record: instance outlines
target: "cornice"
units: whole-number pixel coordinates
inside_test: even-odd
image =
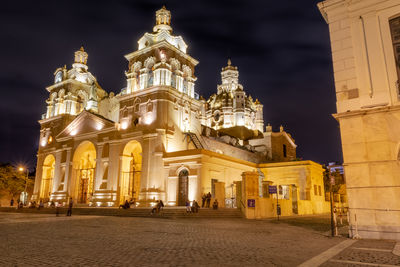
[[[389,112],[400,111],[400,105],[396,105],[394,106],[390,106],[380,107],[368,109],[351,111],[344,112],[340,113],[332,114],[332,116],[336,119],[347,118],[351,117],[360,116],[372,114]]]
[[[136,57],[149,52],[152,50],[163,47],[167,47],[187,60],[193,64],[194,66],[198,64],[200,62],[198,61],[185,53],[184,53],[177,48],[166,41],[164,40],[150,46],[125,55],[125,58],[129,61],[135,57]]]

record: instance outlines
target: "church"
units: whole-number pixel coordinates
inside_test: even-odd
[[[144,34],[138,41],[137,50],[125,55],[128,64],[126,72],[126,87],[116,94],[103,89],[94,75],[89,70],[88,55],[82,46],[75,54],[72,68],[62,67],[54,71],[54,83],[46,88],[49,93],[46,113],[42,115],[35,184],[32,200],[54,201],[65,205],[70,197],[79,206],[117,206],[129,199],[135,199],[138,206],[146,207],[154,205],[156,200],[162,200],[168,206],[182,206],[187,201],[200,200],[202,195],[209,192],[224,207],[237,207],[244,204],[241,199],[241,182],[243,172],[253,172],[258,174],[259,196],[269,198],[268,185],[278,185],[278,197],[290,201],[290,214],[319,213],[325,210],[325,195],[322,174],[324,169],[317,162],[297,160],[295,139],[281,127],[278,132],[274,132],[271,125],[264,126],[262,103],[247,94],[244,86],[239,83],[239,69],[229,59],[221,72],[221,83],[214,94],[205,100],[196,90],[195,68],[199,62],[187,53],[187,45],[181,36],[173,36],[170,12],[164,7],[156,12],[156,21],[152,32]]]

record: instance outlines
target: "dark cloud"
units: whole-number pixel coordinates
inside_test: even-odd
[[[215,92],[220,79],[220,72],[229,56],[240,71],[240,80],[247,92],[264,104],[265,121],[271,123],[276,131],[281,124],[296,138],[299,156],[323,163],[332,160],[342,161],[338,125],[331,115],[335,110],[335,99],[328,28],[318,10],[314,0],[292,1],[233,1],[229,0],[185,1],[161,1],[155,0],[127,1],[51,1],[40,1],[10,1],[3,3],[0,12],[0,33],[2,37],[0,44],[0,88],[2,95],[0,106],[2,126],[0,133],[0,161],[27,161],[34,165],[39,129],[37,121],[45,110],[45,99],[49,96],[45,88],[52,83],[54,70],[64,64],[71,65],[74,51],[84,45],[89,54],[89,69],[107,91],[119,92],[126,82],[123,74],[127,66],[124,55],[137,49],[137,41],[144,33],[152,30],[155,11],[165,4],[172,13],[172,26],[175,34],[182,35],[188,46],[188,54],[201,61],[196,70],[197,81],[196,90],[205,97]]]

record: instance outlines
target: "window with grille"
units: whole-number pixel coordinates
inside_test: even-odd
[[[400,97],[400,88],[399,84],[400,76],[400,15],[399,17],[392,19],[389,21],[392,39],[393,44],[394,52],[396,67],[398,78],[396,85],[397,87],[397,92],[399,99]]]

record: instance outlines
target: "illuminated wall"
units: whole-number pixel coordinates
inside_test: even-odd
[[[333,115],[339,122],[340,128],[350,217],[350,235],[365,238],[377,238],[400,239],[400,189],[399,185],[400,169],[399,159],[400,135],[400,108],[398,52],[399,47],[400,3],[396,0],[370,0],[360,1],[328,0],[318,4],[321,13],[328,24],[330,33],[336,93],[337,113]]]

